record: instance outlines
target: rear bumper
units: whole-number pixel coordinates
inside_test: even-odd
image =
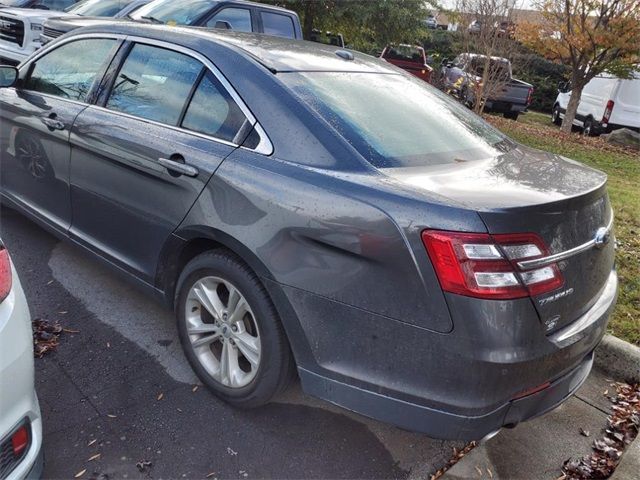
[[[537,417],[557,407],[573,394],[583,383],[590,373],[594,355],[590,353],[576,368],[553,382],[543,391],[509,402],[486,414],[477,416],[467,416],[430,408],[366,390],[320,376],[300,368],[299,372],[303,387],[306,392],[366,416],[392,424],[407,430],[427,433],[439,438],[452,439],[477,440],[505,426],[512,427],[523,421]]]
[[[515,104],[510,102],[506,102],[497,100],[488,99],[485,104],[485,110],[493,112],[501,113],[516,112],[523,112],[527,110],[527,106],[523,104]]]
[[[361,414],[437,438],[477,440],[497,430],[543,414],[563,402],[582,384],[591,369],[593,353],[605,333],[608,318],[615,304],[617,292],[617,277],[614,271],[593,306],[578,320],[547,337],[529,298],[516,301],[480,301],[464,297],[448,298],[455,329],[449,334],[438,333],[367,312],[289,287],[283,287],[305,335],[309,351],[301,351],[299,339],[292,340],[304,391]],[[548,382],[547,388],[527,396],[522,394]],[[290,337],[298,335],[287,328]]]

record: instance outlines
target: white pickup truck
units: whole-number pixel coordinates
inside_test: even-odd
[[[0,0],[0,62],[4,64],[11,64],[15,65],[21,62],[41,46],[40,36],[43,32],[43,22],[49,18],[62,15],[60,10],[74,4],[76,0],[40,0],[31,9],[27,4],[23,5],[18,2],[4,2]],[[2,5],[8,3],[14,4],[24,8],[4,8]]]

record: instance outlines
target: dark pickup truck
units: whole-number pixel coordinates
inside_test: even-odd
[[[491,77],[496,84],[485,103],[485,111],[491,111],[501,113],[507,118],[516,120],[521,112],[525,112],[531,102],[534,89],[532,85],[523,81],[513,78],[511,64],[507,58],[491,57],[490,61]],[[457,95],[465,104],[472,105],[476,102],[475,93],[482,80],[487,57],[483,55],[469,53],[465,53],[458,56],[453,61],[443,60],[441,74],[444,90]]]
[[[422,47],[404,44],[398,45],[389,45],[383,51],[380,57],[386,61],[405,70],[415,76],[427,82],[430,82],[433,69],[427,64],[425,51]]]
[[[302,31],[298,15],[293,11],[278,7],[252,2],[240,0],[216,0],[196,2],[181,2],[173,0],[156,0],[128,15],[126,19],[142,22],[172,25],[181,25],[228,29],[244,32],[254,32],[295,39],[302,39]],[[45,22],[42,40],[44,44],[74,29],[103,22],[104,18],[89,17],[51,18]]]

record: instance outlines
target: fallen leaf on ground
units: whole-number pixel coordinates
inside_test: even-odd
[[[57,349],[59,342],[59,337],[63,330],[63,329],[58,322],[51,322],[45,319],[37,318],[32,320],[32,326],[34,346],[34,357],[41,358],[45,355]]]
[[[86,472],[88,470],[84,469],[74,475],[74,478],[79,478],[83,476]]]
[[[567,480],[588,480],[609,478],[615,470],[626,447],[637,437],[640,430],[640,384],[632,385],[617,382],[611,385],[616,388],[616,395],[608,397],[612,402],[611,413],[607,419],[607,427],[603,436],[593,441],[592,453],[584,456],[580,459],[569,459],[564,462],[562,469],[564,474],[563,478]]]
[[[95,444],[97,441],[97,439],[94,439],[90,441],[87,445],[87,446],[91,446]]]
[[[215,472],[211,472],[205,476],[207,477],[205,478],[210,478],[214,476],[215,476],[216,473]]]
[[[137,463],[136,462],[136,466],[140,472],[143,472],[147,467],[151,467],[152,466],[152,462],[148,461],[141,461]]]
[[[164,394],[162,393],[161,393],[157,396],[157,400],[159,401],[163,399],[164,398]]]
[[[199,388],[198,385],[196,385],[192,388],[192,392],[196,392],[198,389]]]
[[[107,414],[107,417],[112,418],[117,418],[117,416],[112,414]]]
[[[88,458],[87,462],[93,461],[98,459],[102,456],[101,455],[100,453],[94,455],[89,458]]]
[[[590,436],[590,432],[587,430],[582,429],[584,428],[580,428],[580,434],[586,437],[588,437]]]

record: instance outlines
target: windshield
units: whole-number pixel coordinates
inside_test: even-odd
[[[326,120],[373,165],[379,168],[433,165],[493,158],[512,148],[513,144],[505,136],[469,110],[421,80],[405,75],[369,73],[299,72],[295,73],[282,73],[277,76],[306,103]]]
[[[173,0],[157,0],[139,9],[131,15],[131,19],[139,20],[147,18],[169,24],[188,25],[192,24],[213,7],[213,2],[204,0],[183,0],[179,1]]]
[[[67,12],[84,16],[109,17],[113,17],[121,11],[126,6],[134,0],[86,0],[73,6],[66,10]]]

